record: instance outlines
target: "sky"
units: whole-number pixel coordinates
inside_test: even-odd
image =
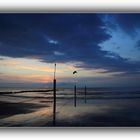
[[[56,76],[57,80],[57,85],[64,86],[70,86],[76,83],[80,86],[86,85],[92,87],[126,87],[131,86],[136,87],[140,86],[140,14],[132,13],[122,14],[113,13],[115,14],[107,13],[94,13],[90,14],[78,13],[64,13],[26,14],[11,14],[0,14],[0,87],[24,85],[24,86],[31,85],[44,85],[46,86],[52,83],[54,71],[54,64],[57,64]],[[77,70],[77,74],[73,75],[73,71]]]

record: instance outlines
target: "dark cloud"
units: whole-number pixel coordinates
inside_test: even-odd
[[[140,50],[140,41],[139,39],[136,43],[135,47],[139,50]]]
[[[35,57],[40,58],[41,61],[46,62],[66,62],[79,61],[83,63],[76,66],[79,67],[88,69],[95,68],[103,68],[109,71],[137,71],[140,67],[140,63],[132,63],[134,64],[129,63],[127,59],[122,58],[118,55],[102,50],[100,46],[101,43],[111,38],[111,36],[107,33],[107,29],[103,27],[105,27],[105,23],[101,20],[101,16],[94,14],[0,14],[0,55],[14,57]],[[123,26],[124,21],[121,20],[118,14],[118,20],[121,26]],[[126,15],[126,20],[128,17]],[[124,15],[121,16],[124,17]]]
[[[125,32],[131,34],[129,35],[133,35],[137,32],[136,31],[140,29],[140,14],[136,13],[131,14],[133,13],[129,14],[115,14],[111,16],[115,16],[114,17],[117,23]]]
[[[103,24],[100,20],[94,13],[93,15],[67,14],[21,14],[3,15],[2,13],[0,20],[0,26],[1,34],[0,32],[1,50],[1,54],[16,57],[16,55],[22,57],[34,54],[47,55],[45,54],[49,55],[52,54],[54,50],[59,51],[64,51],[68,53],[74,53],[81,50],[82,52],[82,49],[87,50],[86,46],[87,47],[92,46],[98,47],[96,45],[109,38],[109,35],[106,34],[104,30],[100,28]],[[50,43],[55,41],[55,40],[59,42],[58,45],[55,43]],[[11,48],[10,51],[9,50],[8,52],[9,48]],[[52,40],[50,41],[47,40]]]

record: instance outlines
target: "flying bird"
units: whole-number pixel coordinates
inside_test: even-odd
[[[77,72],[78,71],[74,71],[73,74],[76,74]]]

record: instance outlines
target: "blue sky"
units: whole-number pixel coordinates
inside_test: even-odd
[[[91,86],[139,86],[140,80],[140,14],[116,14],[118,13],[110,14],[94,14],[96,13],[88,14],[51,14],[0,14],[0,81],[1,85],[7,85],[11,83],[50,83],[52,80],[54,63],[57,63],[57,76],[59,83],[68,85],[77,81],[81,85],[86,83]],[[71,72],[75,70],[79,71],[75,79]]]

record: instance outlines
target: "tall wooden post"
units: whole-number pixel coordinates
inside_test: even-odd
[[[76,84],[74,87],[74,105],[76,108],[76,97],[77,99],[76,94]]]
[[[54,79],[54,81],[53,85],[54,83],[53,88],[53,92],[54,90],[53,97],[53,126],[57,125],[56,124],[56,79]]]
[[[53,126],[57,125],[56,124],[56,81],[55,77],[56,69],[56,63],[55,65],[54,74],[53,87]]]
[[[86,96],[87,92],[86,89],[86,85],[85,88],[85,104],[87,103]]]

